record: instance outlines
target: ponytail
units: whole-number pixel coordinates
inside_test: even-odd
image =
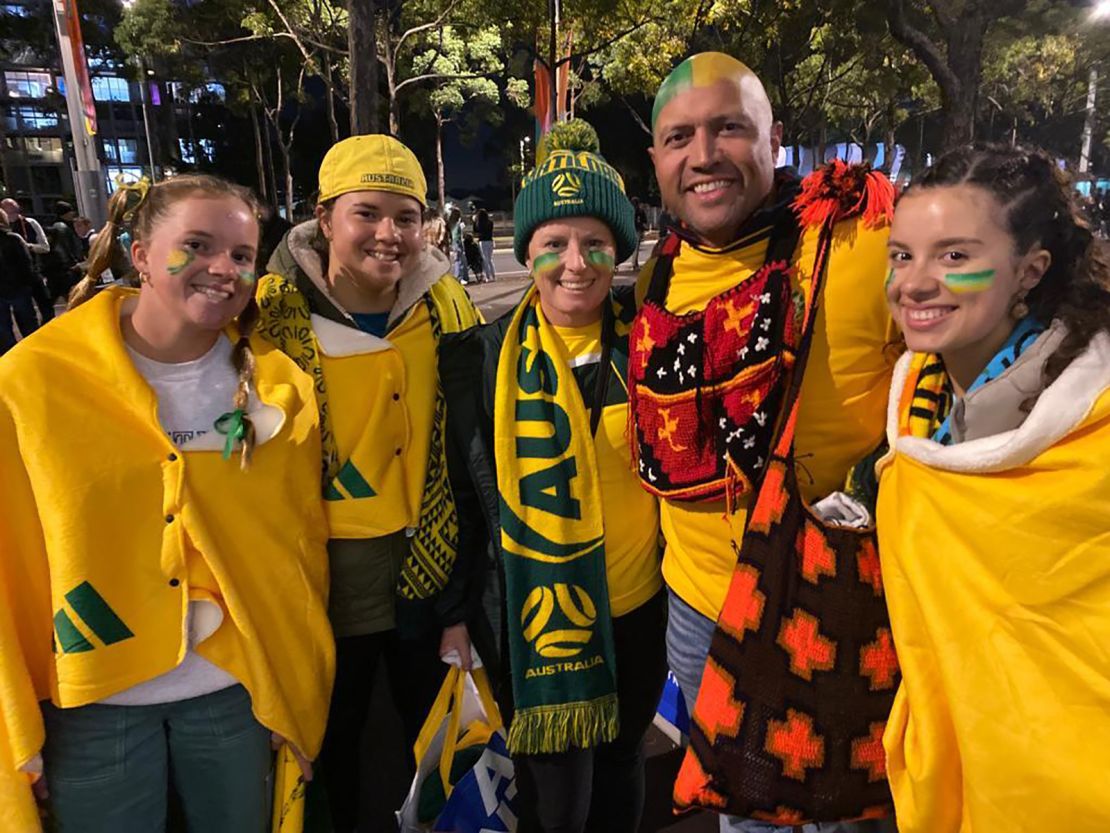
[[[70,311],[94,296],[100,276],[123,254],[118,237],[145,201],[150,188],[149,182],[145,177],[134,183],[125,183],[121,177],[116,179],[117,189],[108,202],[108,220],[91,246],[84,276],[69,293],[67,307]]]

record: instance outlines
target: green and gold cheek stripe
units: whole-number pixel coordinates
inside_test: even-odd
[[[572,748],[590,748],[614,739],[619,731],[615,659],[605,571],[604,528],[594,443],[587,412],[560,340],[540,312],[538,294],[534,285],[519,305],[508,328],[497,367],[497,398],[494,408],[494,448],[500,504],[501,539],[505,568],[509,652],[515,712],[509,733],[509,750],[518,754],[557,753]]]
[[[546,252],[535,257],[532,262],[532,270],[533,276],[537,276],[549,273],[559,268],[563,262],[560,254],[556,252]]]
[[[987,290],[993,285],[996,274],[995,270],[990,269],[971,273],[948,273],[943,278],[944,284],[953,292],[957,294],[966,294],[982,292]]]

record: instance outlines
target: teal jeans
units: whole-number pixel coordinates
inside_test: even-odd
[[[179,794],[189,833],[264,833],[269,824],[272,755],[269,731],[253,717],[249,694],[239,685],[210,694],[178,702],[146,706],[90,705],[66,710],[43,704],[46,733],[43,757],[52,813],[59,833],[157,833],[166,829],[169,780]]]

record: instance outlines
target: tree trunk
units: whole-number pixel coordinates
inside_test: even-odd
[[[561,13],[561,0],[549,0],[549,10],[551,18],[551,28],[549,44],[549,63],[551,82],[550,116],[552,126],[557,122],[557,109],[559,97],[558,88],[558,35]]]
[[[446,202],[445,179],[445,172],[443,160],[442,145],[443,121],[439,114],[436,114],[436,152],[438,193],[439,201],[439,212],[443,213]]]
[[[394,47],[392,39],[393,35],[391,28],[387,22],[383,39],[383,46],[385,51],[383,64],[386,72],[386,83],[388,99],[388,110],[389,130],[391,135],[399,136],[399,107],[395,76],[396,70]]]
[[[250,108],[250,114],[254,140],[255,150],[256,169],[259,193],[264,202],[269,202],[262,138],[257,109],[257,105],[252,104]]]
[[[334,79],[333,69],[329,56],[323,55],[322,60],[326,90],[325,95],[326,111],[332,143],[336,144],[339,140],[339,132],[335,104]]]
[[[263,148],[266,161],[266,170],[269,186],[269,203],[276,209],[278,205],[278,193],[275,169],[276,168],[270,131],[268,122],[264,122],[262,125]]]
[[[943,151],[963,146],[974,140],[977,98],[981,77],[983,44],[986,32],[992,21],[1018,11],[1025,5],[1009,0],[968,0],[957,13],[947,5],[931,0],[927,4],[932,10],[945,37],[945,50],[941,49],[932,39],[910,21],[904,0],[888,0],[888,23],[891,34],[897,41],[910,48],[930,72],[941,93],[943,108]]]
[[[818,141],[815,151],[813,168],[815,170],[824,165],[827,148],[827,122],[824,115],[821,115],[818,130]]]
[[[294,222],[293,215],[293,180],[291,168],[290,149],[285,143],[279,140],[279,146],[281,153],[285,184],[285,196],[284,201],[286,213],[286,218],[290,223]]]
[[[348,44],[350,60],[350,123],[352,136],[379,132],[378,113],[378,63],[375,24],[377,0],[348,0]]]
[[[883,154],[884,162],[880,170],[888,174],[892,172],[893,168],[894,158],[897,151],[896,136],[896,129],[892,126],[885,132],[883,147]]]
[[[194,114],[191,104],[188,97],[189,93],[186,93],[187,136],[191,154],[193,158],[193,166],[197,168],[201,156],[196,141],[193,122]]]

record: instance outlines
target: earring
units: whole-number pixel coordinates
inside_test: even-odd
[[[1017,296],[1011,308],[1011,316],[1016,320],[1022,320],[1031,313],[1029,307],[1025,301],[1025,295],[1023,294]]]

